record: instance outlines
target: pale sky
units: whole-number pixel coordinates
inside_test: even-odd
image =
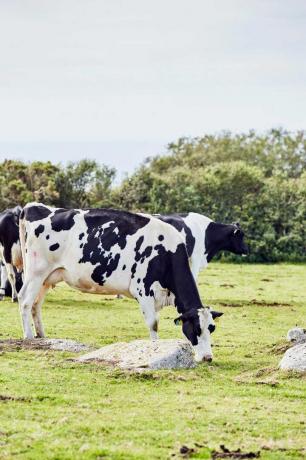
[[[198,136],[223,130],[242,131],[253,129],[261,131],[281,126],[290,130],[306,129],[306,0],[32,0],[0,0],[0,159],[17,158],[28,161],[38,159],[56,162],[92,158],[118,168],[120,174],[134,169],[140,161],[149,155],[163,152],[167,143],[183,136]]]

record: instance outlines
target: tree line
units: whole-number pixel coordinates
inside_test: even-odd
[[[238,220],[245,231],[251,250],[248,260],[257,262],[306,261],[306,131],[292,133],[274,129],[261,135],[253,131],[243,134],[234,134],[227,132],[195,138],[181,138],[168,145],[167,153],[149,158],[131,175],[123,180],[119,185],[115,184],[116,170],[91,160],[84,160],[64,166],[45,162],[24,163],[20,161],[6,160],[0,163],[0,208],[4,209],[17,204],[23,205],[33,200],[60,207],[109,207],[154,213],[171,213],[192,211],[202,213],[217,221],[227,223]],[[223,255],[228,259],[234,259],[234,255]]]

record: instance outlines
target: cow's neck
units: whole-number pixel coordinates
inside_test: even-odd
[[[229,231],[228,225],[214,222],[211,222],[208,226],[205,233],[205,257],[209,263],[212,259],[219,251],[227,249],[227,234]]]
[[[168,287],[175,296],[175,304],[179,313],[184,313],[191,309],[203,307],[194,278],[190,269],[186,252],[184,245],[180,245],[178,249],[180,253],[178,258],[173,260],[171,275],[168,281]]]

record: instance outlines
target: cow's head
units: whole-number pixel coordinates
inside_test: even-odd
[[[229,250],[234,253],[240,255],[248,255],[249,253],[249,248],[247,244],[245,243],[244,238],[244,233],[240,226],[241,225],[237,222],[234,223],[230,225],[229,240]]]
[[[212,361],[213,356],[212,354],[210,334],[215,330],[215,326],[214,319],[222,315],[223,313],[213,311],[208,307],[198,309],[194,308],[184,313],[174,320],[175,324],[179,324],[182,323],[182,329],[184,334],[191,343],[195,352],[195,359],[197,362],[206,361]]]

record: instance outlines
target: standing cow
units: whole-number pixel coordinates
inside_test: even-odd
[[[104,294],[113,294],[120,293],[136,299],[139,303],[152,339],[157,339],[158,319],[158,312],[167,302],[168,294],[173,293],[175,297],[175,304],[180,316],[183,332],[193,346],[198,361],[212,359],[210,334],[215,328],[213,318],[216,314],[203,306],[190,268],[185,245],[181,236],[173,227],[151,216],[109,209],[73,210],[54,208],[35,203],[25,205],[20,218],[20,236],[24,265],[24,284],[19,294],[19,302],[25,339],[33,338],[30,319],[31,311],[37,336],[44,337],[44,331],[41,316],[41,307],[45,294],[50,287],[63,280],[71,286],[85,292]]]
[[[19,237],[19,217],[22,209],[19,205],[14,208],[8,209],[0,213],[0,261],[5,265],[5,270],[3,273],[8,279],[11,285],[12,295],[12,301],[17,298],[16,275],[16,268],[19,272],[22,268],[22,261]],[[1,283],[1,288],[3,288],[2,281]]]
[[[224,250],[240,255],[248,255],[249,249],[244,240],[244,233],[238,223],[228,224],[218,223],[203,215],[191,212],[186,214],[162,215],[155,215],[161,220],[173,226],[180,232],[184,239],[188,255],[190,259],[191,270],[196,280],[201,269],[206,268],[208,264],[211,260],[219,251]]]

